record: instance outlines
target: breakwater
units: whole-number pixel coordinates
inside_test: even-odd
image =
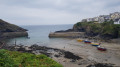
[[[10,38],[19,37],[28,36],[28,34],[25,30],[25,32],[9,32],[1,33],[0,38]]]
[[[84,37],[85,32],[84,34],[84,32],[51,32],[49,35],[50,38],[55,37],[61,37],[65,38],[68,37],[69,38],[74,37],[72,38],[77,37]]]

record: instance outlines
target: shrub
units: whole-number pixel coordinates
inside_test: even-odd
[[[62,65],[56,62],[50,58],[45,55],[41,54],[42,55],[36,55],[28,53],[23,53],[15,51],[10,51],[2,49],[1,51],[0,49],[0,67],[20,67],[18,66],[23,67],[64,67]]]

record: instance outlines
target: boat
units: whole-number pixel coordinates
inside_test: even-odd
[[[98,45],[93,45],[92,43],[92,46],[100,46]]]
[[[99,43],[91,43],[92,46],[99,46],[101,44]]]
[[[83,40],[79,39],[76,40],[79,42],[83,42]]]
[[[85,40],[84,43],[91,43],[91,41],[89,41]]]
[[[107,49],[103,47],[98,46],[97,49],[101,51],[106,51]]]

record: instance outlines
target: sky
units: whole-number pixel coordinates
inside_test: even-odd
[[[0,19],[2,19],[10,23],[18,25],[48,25],[65,24],[74,24],[82,20],[83,19],[87,18],[94,17],[101,15],[108,15],[110,13],[116,12],[120,12],[120,0],[0,0]]]

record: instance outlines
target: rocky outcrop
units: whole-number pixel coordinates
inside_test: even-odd
[[[107,40],[111,41],[109,40],[112,39],[120,38],[120,25],[117,25],[113,24],[113,21],[109,21],[107,22],[100,23],[88,22],[79,22],[75,24],[74,23],[73,29],[65,30],[64,32],[64,30],[53,32],[55,33],[51,33],[50,32],[49,37],[78,37],[87,38],[91,38],[105,40],[106,41]]]
[[[1,18],[0,21],[0,39],[5,38],[11,38],[15,37],[28,36],[28,33],[26,32],[27,30],[20,27],[16,25],[8,23],[9,22],[3,21]]]
[[[75,24],[74,23],[73,30],[76,31],[81,32],[85,32],[85,35],[89,37],[94,37],[99,36],[99,38],[105,39],[109,39],[120,38],[120,24],[118,23],[119,24],[114,23],[117,21],[117,23],[120,18],[120,12],[113,12],[115,13],[111,13],[110,15],[101,15],[98,17],[83,19],[82,21]]]
[[[67,29],[69,30],[63,30],[57,31],[54,33],[58,33],[61,32],[59,33],[64,32],[76,32],[72,29]]]
[[[20,27],[16,25],[8,23],[9,22],[3,21],[1,18],[0,21],[0,32],[23,32],[27,31],[27,30]]]
[[[74,36],[85,36],[85,38],[90,38],[88,37],[92,38],[103,39],[105,40],[112,39],[120,38],[120,24],[114,24],[114,19],[119,19],[120,17],[120,13],[119,12],[115,12],[115,13],[109,15],[111,15],[111,19],[110,16],[109,19],[105,19],[109,16],[106,15],[100,16],[99,19],[100,17],[104,18],[104,22],[103,20],[101,23],[97,23],[100,22],[96,20],[96,18],[90,18],[85,20],[85,19],[80,22],[76,22],[78,23],[74,24],[73,29],[69,29],[64,31],[65,30],[57,31],[54,33],[50,33],[49,37],[50,36],[55,37],[69,37],[67,36],[71,37],[69,36],[73,37],[73,35],[70,33],[67,32],[84,32],[84,34],[78,34],[80,35],[76,34]],[[115,15],[113,16],[118,18],[113,18],[112,15]]]
[[[93,37],[98,36],[103,39],[109,39],[120,38],[120,25],[117,25],[113,24],[113,21],[108,21],[106,22],[101,23],[87,22],[79,22],[74,25],[73,30],[80,32],[85,32],[85,35],[89,37]]]

